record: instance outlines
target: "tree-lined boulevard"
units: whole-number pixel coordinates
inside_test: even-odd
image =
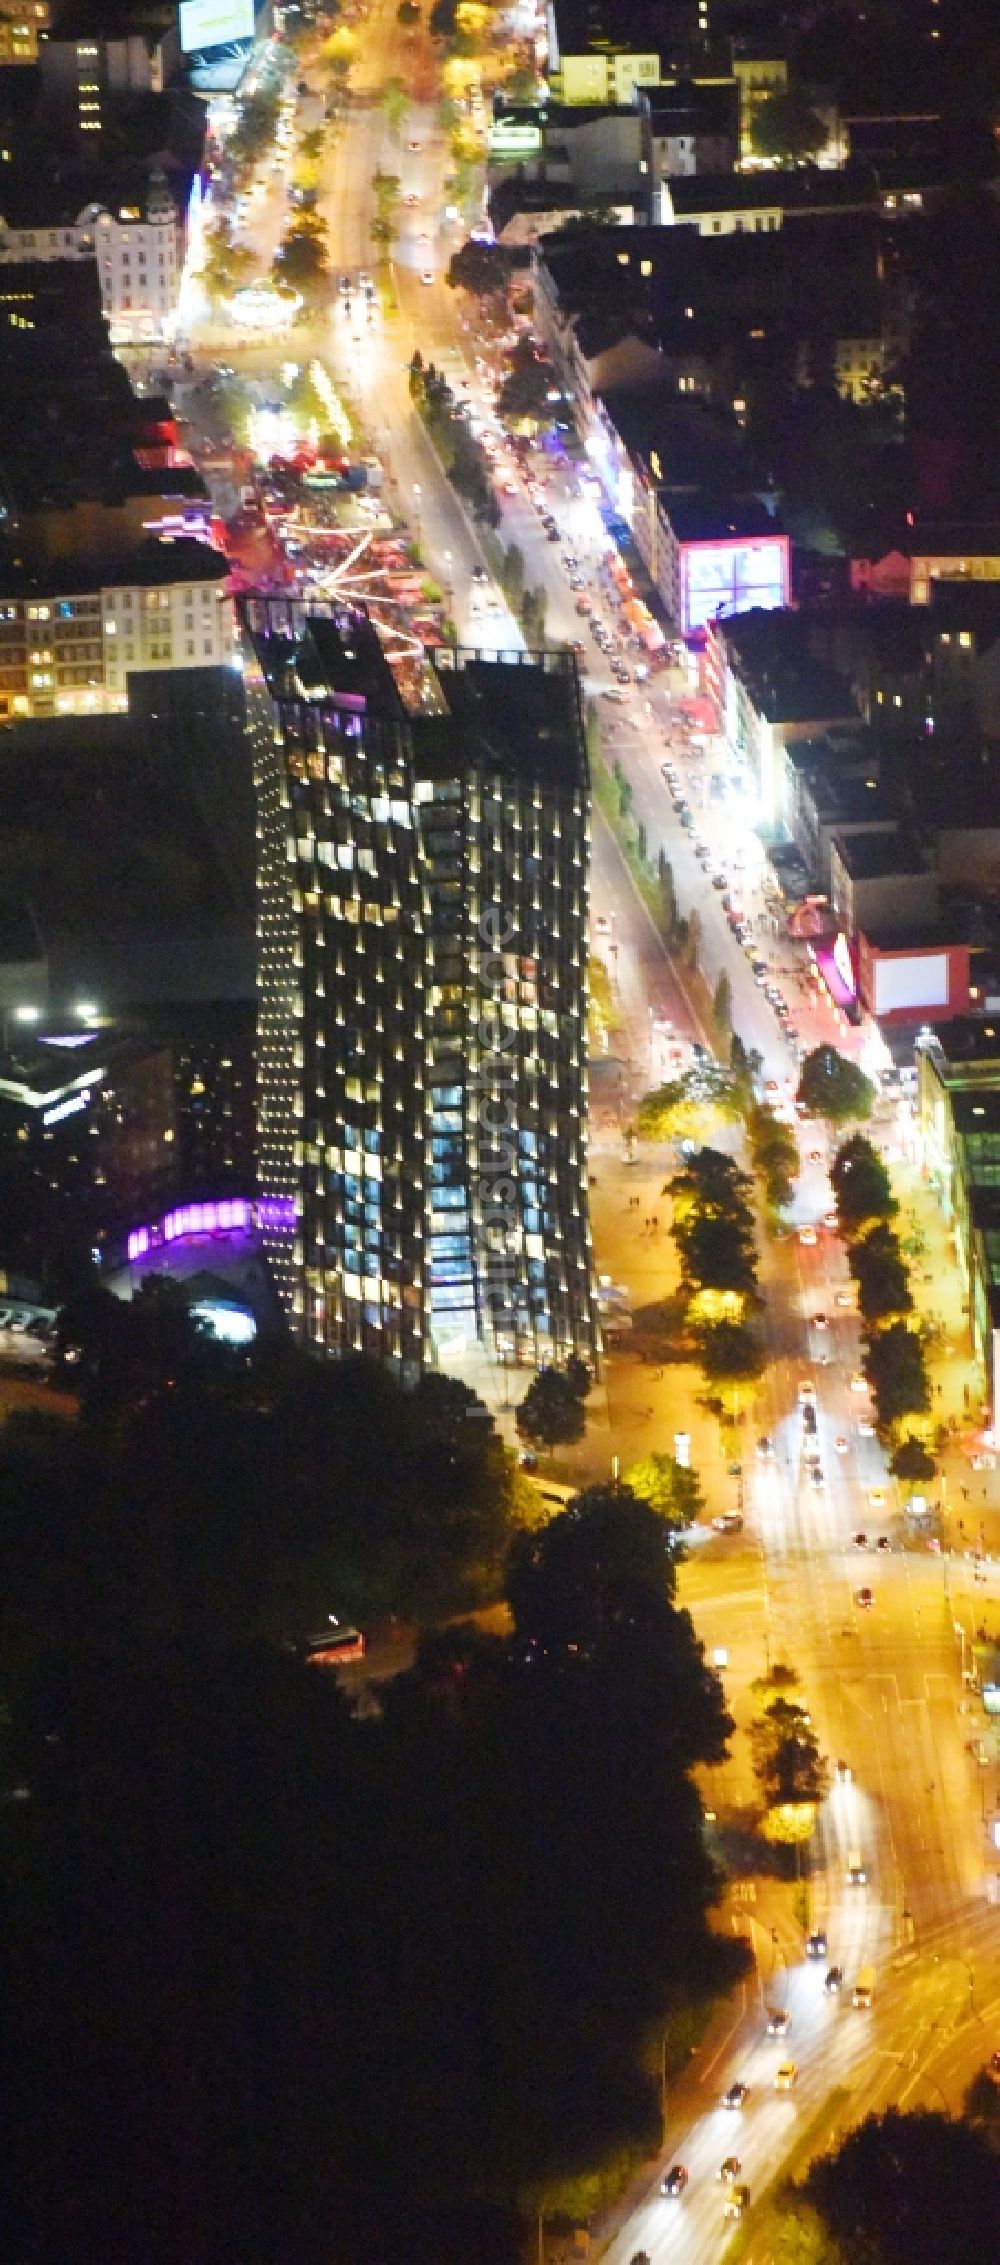
[[[593,1062],[591,1191],[597,1266],[611,1292],[604,1373],[543,1372],[513,1411],[434,1375],[408,1396],[367,1365],[318,1370],[292,1353],[219,1354],[165,1293],[113,1313],[101,1293],[66,1311],[57,1349],[67,1400],[15,1410],[0,1441],[5,1508],[0,1745],[15,2088],[8,2187],[17,2259],[323,2265],[555,2265],[582,2231],[610,2265],[707,2265],[728,2254],[772,2265],[980,2265],[998,2196],[990,2058],[1000,2047],[996,1760],[973,1751],[985,1718],[966,1678],[977,1628],[1000,1626],[998,1569],[972,1538],[995,1504],[947,1490],[969,1422],[962,1316],[943,1263],[912,1262],[929,1217],[898,1116],[863,1076],[856,1046],[772,919],[739,808],[711,805],[677,667],[602,706],[607,670],[582,660],[591,746],[612,795],[594,805],[593,928],[608,1046]],[[414,355],[491,407],[500,373],[479,351],[487,262],[448,209],[474,210],[472,130],[440,107],[448,11],[375,0],[358,23],[303,36],[306,219],[282,173],[214,256],[229,290],[256,264],[306,289],[305,340],[327,360],[464,638],[511,649],[527,623],[477,606],[474,582],[497,557],[443,468]],[[522,485],[493,499],[509,571],[556,643],[580,631],[568,577]],[[743,892],[771,971],[795,988],[799,1062],[693,850],[662,769],[678,764],[721,866]],[[547,473],[546,501],[598,589],[596,516],[565,456]],[[308,1663],[302,1639],[339,1619],[372,1626],[369,1658],[336,1677]],[[735,2154],[750,2195],[744,2223],[726,2219],[722,2163]],[[227,335],[206,303],[190,338],[195,374]],[[526,348],[505,376],[511,416],[538,396]],[[242,348],[242,367],[263,383],[298,342]],[[865,2131],[832,2159],[862,2117],[933,2110],[936,2121]],[[622,851],[613,798],[643,836],[642,872]],[[980,2124],[943,2129],[979,2077]],[[357,278],[378,267],[379,309],[360,319]],[[645,881],[673,911],[669,953]],[[243,124],[259,156],[271,128],[253,111]],[[872,2004],[851,2002],[864,1970],[874,1970]]]

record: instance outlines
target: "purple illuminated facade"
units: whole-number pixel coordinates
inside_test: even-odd
[[[235,1197],[196,1202],[176,1208],[164,1214],[159,1221],[130,1230],[127,1241],[127,1256],[130,1264],[138,1262],[150,1252],[185,1237],[249,1230],[257,1224],[257,1207],[248,1199]]]

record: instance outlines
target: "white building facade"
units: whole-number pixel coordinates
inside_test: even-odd
[[[0,724],[44,717],[124,713],[128,706],[128,677],[135,672],[232,667],[234,660],[233,608],[224,587],[225,562],[206,549],[203,566],[182,568],[178,579],[150,579],[129,580],[127,573],[92,590],[0,597]]]
[[[153,171],[141,202],[88,203],[74,219],[60,225],[13,225],[0,216],[0,261],[93,259],[97,262],[103,307],[114,344],[167,343],[174,335],[186,253],[186,216],[180,210],[163,173]]]

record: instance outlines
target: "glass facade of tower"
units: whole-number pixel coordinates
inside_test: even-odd
[[[246,606],[248,708],[258,799],[258,1174],[260,1219],[279,1290],[297,1335],[334,1353],[368,1350],[408,1377],[455,1341],[478,1342],[490,1355],[532,1363],[598,1354],[587,1205],[586,963],[589,789],[575,665],[570,654],[520,655],[499,663],[467,652],[441,654],[405,707],[372,625],[359,613],[296,622],[255,600]]]
[[[499,662],[474,653],[444,651],[434,657],[444,712],[413,722],[415,781],[427,902],[430,1284],[437,1333],[446,1314],[464,1310],[495,1351],[532,1362],[596,1354],[587,1196],[586,972],[589,850],[589,785],[575,665],[568,654],[530,655]]]

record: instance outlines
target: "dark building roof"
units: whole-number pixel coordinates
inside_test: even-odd
[[[448,715],[414,718],[412,724],[417,772],[432,776],[457,775],[475,769],[522,775],[544,786],[584,786],[588,778],[576,666],[570,654],[529,655],[522,661],[494,661],[459,649],[451,666],[437,653],[430,656]]]
[[[911,556],[959,558],[966,556],[1000,556],[1000,519],[988,518],[978,521],[954,521],[924,518],[914,520],[908,530],[909,538],[907,547]]]
[[[878,187],[871,170],[863,168],[810,168],[778,169],[749,174],[691,175],[671,177],[668,184],[675,210],[681,218],[686,213],[779,207],[788,218],[800,214],[871,210],[878,201]]]
[[[108,5],[106,0],[62,0],[55,10],[51,37],[55,42],[89,38],[110,40],[131,36],[145,36],[151,39],[162,39],[166,28],[163,12],[154,6],[150,8]]]
[[[77,150],[55,151],[45,136],[34,135],[0,153],[0,217],[11,230],[71,228],[90,205],[105,207],[114,214],[125,208],[138,208],[143,218],[154,166],[132,163],[115,156],[105,162],[85,160]],[[167,188],[181,210],[185,207],[195,169],[174,167],[167,179]]]
[[[793,611],[755,608],[721,621],[718,627],[759,710],[771,721],[789,723],[853,716],[857,710],[846,678],[824,661],[817,659],[809,645],[807,627]]]
[[[892,833],[877,830],[856,832],[845,836],[834,836],[834,844],[840,861],[851,878],[858,881],[926,873],[929,869],[925,858],[919,847],[911,837],[899,829]]]
[[[1000,1092],[986,1085],[981,1087],[961,1089],[953,1093],[951,1104],[953,1118],[957,1132],[966,1135],[1000,1132]],[[982,1191],[986,1200],[982,1209],[974,1213],[974,1223],[978,1226],[1000,1224],[997,1208],[999,1191],[994,1188]]]
[[[220,584],[230,574],[229,562],[225,555],[192,538],[148,538],[124,559],[120,553],[107,559],[92,555],[69,559],[35,570],[0,550],[0,590],[5,598],[66,596],[93,591],[110,581],[116,586],[154,587],[177,583],[217,580]]]
[[[51,352],[51,340],[43,334],[59,331],[68,352],[74,335],[78,342],[77,351],[104,346],[107,338],[96,263],[74,259],[45,261],[28,260],[0,264],[0,361],[26,361],[37,355],[44,342],[44,352]]]
[[[629,452],[649,464],[654,453],[661,467],[660,480],[679,491],[684,484],[700,490],[713,484],[729,487],[739,478],[746,452],[742,432],[732,417],[678,397],[666,372],[663,387],[607,387],[601,395],[616,429]]]
[[[510,101],[500,89],[495,92],[493,98],[494,120],[535,126],[547,136],[576,131],[594,123],[617,118],[635,118],[635,110],[632,104],[595,103],[591,104],[563,104],[549,100],[539,103],[518,103]]]
[[[644,86],[638,90],[640,109],[647,114],[653,138],[682,137],[721,137],[727,135],[739,139],[739,86],[736,80],[701,80],[685,78]]]
[[[677,40],[695,31],[696,11],[691,0],[552,0],[560,53],[578,54],[590,51],[615,50],[668,54]]]
[[[957,631],[971,631],[980,647],[990,647],[1000,633],[1000,583],[992,583],[959,577],[934,577],[930,586],[927,620],[932,637]]]
[[[935,1062],[940,1073],[947,1082],[949,1068],[961,1077],[970,1065],[991,1063],[1000,1073],[1000,1022],[992,1019],[984,1021],[969,1016],[953,1018],[933,1025],[933,1036],[945,1060]]]
[[[579,211],[581,202],[579,193],[565,182],[507,177],[490,189],[488,201],[490,218],[495,232],[499,236],[518,213],[535,214]]]
[[[242,684],[234,672],[218,667],[132,676],[127,715],[55,719],[8,726],[3,741],[3,799],[0,814],[0,895],[24,895],[32,906],[57,996],[92,996],[109,1003],[143,999],[248,997],[254,986],[255,814],[243,732]]]
[[[688,543],[724,541],[728,537],[755,538],[778,535],[783,531],[760,497],[752,493],[730,494],[722,498],[674,490],[665,485],[659,492],[677,541]]]
[[[792,231],[782,232],[780,251],[769,231],[703,235],[692,226],[639,225],[608,230],[569,225],[544,238],[540,252],[567,316],[590,310],[646,330],[652,341],[695,350],[703,340],[746,339],[748,330],[783,319],[799,335],[871,336],[879,324],[878,274],[886,243],[886,225],[874,211],[801,216]],[[680,186],[697,192],[700,181],[685,177]]]
[[[939,830],[1000,831],[1000,750],[978,744],[944,744],[935,736],[933,743],[917,742],[914,760],[906,767],[906,799],[919,824]]]
[[[363,611],[345,611],[336,618],[311,617],[296,657],[295,671],[304,687],[314,694],[328,693],[364,701],[372,712],[394,722],[403,719],[405,710],[374,625]]]

